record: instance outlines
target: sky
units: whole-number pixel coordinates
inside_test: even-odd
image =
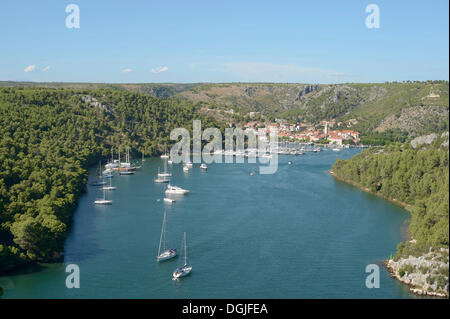
[[[8,0],[0,2],[0,81],[33,81],[130,83],[165,82],[189,83],[196,82],[277,82],[316,83],[371,82],[414,80],[449,80],[449,0],[418,1],[414,0],[361,1],[357,0],[297,0],[293,1],[281,0],[234,0],[218,1],[214,0],[164,1],[43,0],[37,1]],[[367,28],[366,18],[374,13],[365,11],[368,4],[376,4],[379,9],[379,28]],[[66,23],[67,16],[73,22],[72,11],[66,12],[66,8],[70,3],[79,7],[79,28],[67,28]]]

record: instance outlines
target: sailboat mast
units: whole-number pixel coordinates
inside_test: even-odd
[[[158,257],[161,253],[161,247],[163,240],[165,224],[166,217],[166,213],[164,210],[164,214],[162,228],[161,233],[159,246],[158,251]]]
[[[186,241],[186,233],[184,233],[184,245],[185,253],[184,255],[185,259],[184,264],[187,265],[187,256]]]

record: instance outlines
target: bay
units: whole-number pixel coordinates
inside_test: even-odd
[[[197,164],[186,174],[178,164],[168,166],[173,174],[173,184],[190,190],[189,195],[176,197],[176,202],[169,206],[163,202],[165,184],[155,184],[153,180],[159,168],[163,169],[163,159],[149,158],[134,175],[114,177],[112,182],[118,189],[107,194],[114,201],[112,206],[93,206],[94,199],[103,196],[99,187],[87,186],[87,193],[80,198],[70,233],[66,242],[64,262],[30,266],[14,274],[0,278],[5,298],[415,298],[407,287],[392,279],[380,263],[394,253],[399,242],[406,239],[405,231],[409,215],[405,210],[389,202],[334,179],[328,172],[337,158],[349,158],[357,153],[359,149],[344,149],[339,152],[325,151],[297,156],[280,156],[278,171],[271,175],[250,175],[251,171],[258,172],[258,164],[209,164],[206,172],[200,170]],[[193,267],[192,275],[177,281],[172,281],[172,271],[181,263],[181,258],[159,263],[156,259],[164,209],[167,213],[167,237],[171,246],[181,249],[183,232],[187,233],[188,255]],[[69,264],[77,264],[80,269],[80,289],[67,289],[65,283],[67,275],[64,268]],[[368,289],[365,284],[367,274],[364,269],[370,264],[380,264],[380,288]],[[90,180],[95,179],[95,167],[90,172]]]

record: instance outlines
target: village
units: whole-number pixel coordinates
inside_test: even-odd
[[[256,130],[260,128],[265,128],[268,133],[272,127],[278,130],[278,138],[282,140],[289,140],[301,142],[311,142],[321,144],[352,145],[356,145],[360,143],[360,132],[347,128],[353,123],[354,124],[356,120],[350,120],[350,124],[346,124],[342,122],[328,121],[323,120],[319,124],[315,125],[307,123],[295,124],[291,124],[284,120],[277,119],[272,123],[263,123],[256,121],[252,121],[245,124],[244,127],[247,130]]]

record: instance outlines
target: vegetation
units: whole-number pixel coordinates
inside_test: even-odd
[[[132,155],[145,150],[146,155],[159,154],[164,148],[164,143],[169,144],[170,131],[176,127],[192,128],[192,119],[201,119],[203,128],[219,125],[211,119],[198,114],[198,108],[189,102],[170,99],[158,99],[150,96],[122,90],[100,89],[87,90],[30,88],[0,88],[0,272],[12,269],[20,264],[32,261],[49,261],[59,257],[63,249],[64,240],[71,223],[71,218],[78,199],[85,189],[88,166],[98,163],[98,159],[110,157],[111,148],[130,146]]]
[[[361,143],[364,145],[380,146],[387,145],[392,143],[405,142],[408,138],[407,132],[396,129],[395,130],[391,129],[384,132],[374,132],[365,134],[365,136],[361,137]]]
[[[445,136],[435,140],[432,145],[415,150],[408,144],[395,143],[381,148],[368,149],[348,160],[337,160],[332,171],[339,177],[345,180],[354,182],[383,197],[402,202],[411,206],[410,210],[412,218],[410,228],[410,232],[416,243],[412,242],[400,243],[396,257],[404,255],[416,255],[427,252],[429,248],[449,247],[449,157],[448,144],[444,148],[443,144]]]

